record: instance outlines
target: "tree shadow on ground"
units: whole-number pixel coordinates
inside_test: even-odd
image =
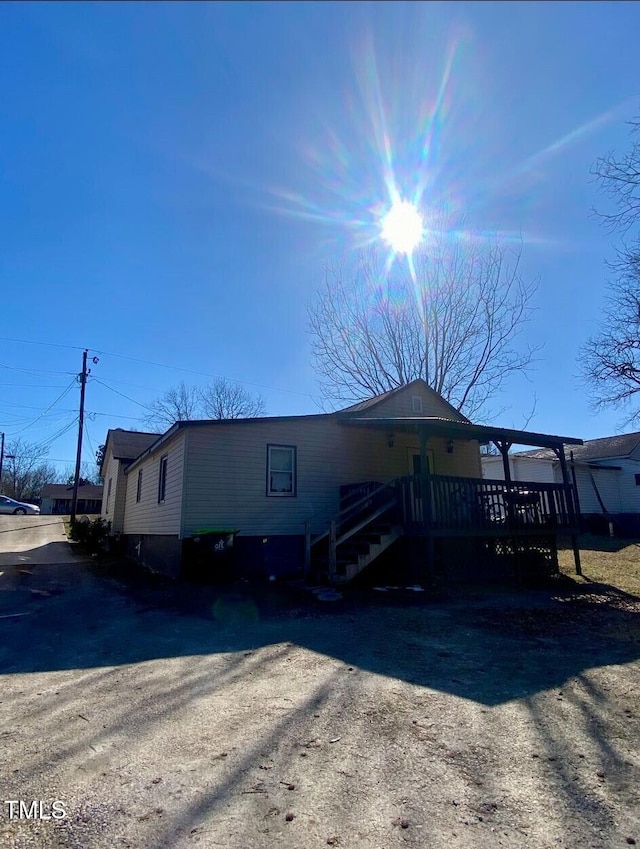
[[[492,706],[553,688],[591,668],[633,662],[640,657],[639,599],[600,584],[578,585],[568,579],[538,591],[481,591],[440,600],[423,593],[380,593],[365,589],[346,593],[342,601],[321,603],[308,592],[273,584],[206,586],[179,584],[117,564],[80,563],[6,568],[0,579],[0,673],[8,674],[118,666],[161,658],[184,657],[248,651],[260,647],[292,643],[359,668]]]

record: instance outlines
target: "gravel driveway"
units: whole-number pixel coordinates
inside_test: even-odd
[[[51,524],[42,543],[8,553],[6,521],[0,527],[0,631],[2,799],[0,846],[90,849],[224,846],[230,849],[257,847],[476,847],[623,847],[640,840],[640,723],[638,717],[640,637],[638,600],[598,585],[522,593],[480,594],[436,600],[419,593],[355,591],[339,602],[323,603],[298,590],[279,587],[187,587],[141,576],[118,564],[97,564],[75,557]]]

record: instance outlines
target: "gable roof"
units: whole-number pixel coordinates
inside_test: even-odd
[[[585,440],[583,446],[577,446],[573,448],[574,459],[584,461],[623,457],[629,457],[640,444],[640,432],[631,433],[589,440]],[[542,459],[556,459],[555,454],[547,449],[539,449],[517,452],[514,456]]]
[[[438,400],[452,411],[457,417],[465,421],[470,421],[452,405],[431,387],[427,383],[423,378],[417,378],[409,383],[402,385],[373,397],[337,411],[339,414],[357,414],[371,409],[395,395],[407,391],[411,388],[420,388],[435,396]]]
[[[62,499],[71,499],[73,496],[73,485],[59,484],[47,484],[42,487],[41,497],[48,497]],[[100,500],[103,495],[103,487],[91,484],[80,484],[78,490],[79,497],[86,499]]]
[[[126,430],[119,428],[108,430],[106,445],[103,460],[101,467],[101,473],[102,473],[107,454],[107,448],[115,459],[130,462],[136,458],[152,444],[160,438],[162,434]]]

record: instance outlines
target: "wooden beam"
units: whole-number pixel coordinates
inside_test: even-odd
[[[569,477],[566,459],[564,452],[564,445],[553,449],[559,459],[566,496],[569,515],[569,520],[573,530],[571,534],[571,539],[574,557],[575,571],[577,575],[582,575],[580,556],[577,533],[576,532],[578,521],[576,514],[576,504],[573,489]]]
[[[310,521],[306,520],[304,524],[305,528],[304,562],[304,574],[305,580],[309,578],[311,566],[311,536]]]
[[[507,483],[511,483],[512,481],[508,453],[513,443],[506,441],[498,440],[494,440],[494,443],[500,452],[502,457],[504,474],[504,478]]]
[[[435,557],[433,535],[432,531],[433,527],[433,513],[431,499],[431,481],[430,479],[432,471],[429,467],[426,445],[428,437],[425,426],[420,426],[419,431],[419,438],[421,462],[421,486],[422,516],[423,524],[427,529],[427,543],[426,547],[427,571],[428,575],[433,575]]]
[[[337,531],[335,520],[331,520],[329,524],[329,582],[334,584],[337,571],[337,543],[336,545]]]

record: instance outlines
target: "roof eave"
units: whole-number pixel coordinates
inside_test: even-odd
[[[458,435],[463,438],[489,442],[496,439],[514,444],[532,445],[538,447],[555,448],[565,445],[582,445],[584,441],[578,438],[532,432],[474,424],[462,421],[439,419],[424,417],[387,417],[383,418],[349,417],[342,420],[344,424],[402,429],[417,432],[423,427],[434,435],[451,436]]]

